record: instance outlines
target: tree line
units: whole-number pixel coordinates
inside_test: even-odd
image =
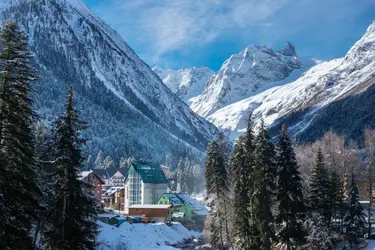
[[[327,158],[335,159],[328,165],[321,146],[314,152],[315,156],[307,175],[301,175],[298,159],[302,156],[296,156],[295,149],[293,142],[288,136],[287,125],[283,126],[275,143],[272,142],[263,120],[255,134],[252,119],[249,118],[248,126],[245,134],[237,140],[229,158],[225,156],[225,149],[220,140],[215,140],[207,147],[207,157],[205,163],[206,170],[205,175],[207,195],[207,201],[210,208],[210,215],[206,218],[204,234],[211,245],[213,249],[232,249],[238,247],[242,249],[288,249],[315,249],[319,250],[334,249],[336,243],[343,240],[343,235],[348,235],[350,245],[358,244],[357,237],[362,236],[372,225],[366,226],[364,210],[359,202],[359,194],[356,178],[356,171],[353,164],[348,164],[346,171],[340,173],[337,163],[344,160],[326,153]],[[343,146],[341,150],[350,151],[347,146]],[[341,152],[337,148],[333,151]]]
[[[94,249],[97,230],[96,217],[96,201],[91,192],[91,185],[79,179],[79,170],[83,167],[84,157],[80,149],[87,141],[80,135],[87,126],[85,122],[80,119],[78,110],[75,110],[73,88],[69,88],[63,113],[56,118],[48,131],[41,122],[36,126],[38,118],[33,109],[32,94],[34,82],[38,80],[38,71],[32,67],[32,56],[29,50],[26,36],[14,22],[5,22],[0,30],[0,218],[0,249]]]

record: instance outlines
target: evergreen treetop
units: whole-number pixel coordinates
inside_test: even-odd
[[[346,202],[347,211],[344,216],[343,222],[344,232],[349,235],[353,237],[362,236],[364,231],[366,222],[365,221],[363,208],[359,201],[359,194],[354,172],[352,172],[351,183],[350,182],[349,195]]]
[[[276,162],[278,170],[277,175],[278,175],[277,182],[277,191],[278,213],[276,217],[278,224],[283,225],[278,234],[281,240],[287,244],[287,248],[291,249],[304,237],[303,233],[302,226],[298,219],[304,213],[304,206],[302,184],[302,179],[298,170],[298,166],[292,144],[287,132],[287,126],[283,125],[280,135],[277,142],[276,149],[277,154],[276,158]]]
[[[319,148],[316,157],[315,163],[313,168],[309,185],[309,198],[310,210],[320,214],[320,215],[324,217],[328,225],[331,218],[331,206],[332,188],[329,171],[328,170],[324,163],[324,159],[323,154],[321,148]]]

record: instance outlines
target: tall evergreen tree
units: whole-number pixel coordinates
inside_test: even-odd
[[[352,237],[353,241],[355,241],[355,238],[361,235],[364,231],[366,222],[365,221],[363,208],[359,202],[359,194],[358,189],[355,178],[354,172],[353,171],[348,196],[346,203],[347,210],[345,214],[343,221],[344,233]]]
[[[271,141],[267,130],[262,119],[260,126],[259,131],[255,140],[256,144],[255,153],[255,167],[253,176],[256,194],[254,197],[256,200],[254,210],[254,215],[256,224],[261,235],[261,248],[266,250],[271,249],[272,241],[275,240],[274,225],[274,219],[271,211],[273,206],[273,201],[275,197],[276,185],[276,178],[277,172],[275,160],[275,153],[274,146]]]
[[[235,146],[231,156],[230,165],[230,172],[232,181],[233,197],[233,211],[234,217],[233,222],[234,234],[239,240],[240,246],[244,249],[261,249],[261,233],[260,229],[263,230],[263,223],[259,220],[256,219],[257,214],[260,215],[264,211],[259,209],[260,204],[258,198],[260,199],[258,186],[261,184],[255,179],[260,177],[261,172],[260,168],[256,169],[255,166],[255,141],[253,129],[253,123],[250,115],[248,122],[248,125],[246,133],[240,137]]]
[[[310,210],[321,215],[325,220],[328,226],[330,224],[331,218],[331,206],[332,188],[329,171],[328,170],[324,163],[324,159],[323,154],[321,148],[319,148],[316,157],[315,163],[313,168],[309,185],[309,202]]]
[[[206,187],[209,204],[211,211],[207,219],[208,225],[206,223],[206,231],[210,242],[214,249],[225,249],[229,239],[228,231],[227,208],[229,189],[227,181],[227,172],[224,155],[220,146],[215,140],[207,147],[207,157],[205,163],[206,171],[205,175],[206,179]]]
[[[0,30],[0,249],[33,249],[33,242],[31,234],[31,226],[37,214],[35,211],[39,208],[39,201],[41,194],[36,182],[34,150],[32,102],[30,98],[30,93],[32,89],[31,83],[38,78],[36,70],[32,68],[30,60],[32,56],[28,48],[27,38],[15,22],[5,22]]]
[[[252,232],[251,223],[251,214],[250,207],[251,203],[250,190],[251,183],[250,176],[252,170],[248,163],[248,158],[245,151],[245,140],[244,136],[240,136],[235,145],[231,156],[230,163],[230,173],[232,181],[233,188],[233,208],[234,218],[233,220],[234,236],[240,240],[240,246],[244,249],[250,249],[252,239],[251,236]]]
[[[70,87],[64,115],[57,118],[54,124],[54,128],[56,141],[55,160],[56,167],[54,189],[55,189],[54,196],[50,211],[50,215],[47,222],[47,227],[44,233],[44,249],[64,250],[67,249],[95,249],[95,237],[97,232],[96,215],[96,201],[93,195],[89,195],[90,184],[83,182],[78,179],[78,173],[82,166],[84,159],[81,152],[81,146],[87,141],[81,138],[80,131],[86,128],[85,123],[79,119],[78,111],[74,108],[73,93],[72,87]]]
[[[277,187],[277,191],[278,213],[276,217],[276,220],[281,227],[279,234],[280,239],[286,244],[288,250],[293,249],[304,236],[300,221],[298,219],[298,215],[304,212],[304,206],[302,184],[302,178],[301,178],[292,144],[287,132],[287,126],[283,125],[280,135],[277,142],[276,149],[277,154],[276,161],[278,170]]]

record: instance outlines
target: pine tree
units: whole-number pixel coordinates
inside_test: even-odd
[[[102,151],[101,149],[98,153],[97,157],[95,161],[95,168],[100,169],[105,167],[103,167],[104,165],[104,156]]]
[[[95,237],[97,232],[96,215],[96,201],[89,191],[91,187],[90,184],[83,182],[78,179],[78,173],[82,166],[84,159],[81,153],[81,146],[87,141],[81,138],[81,131],[86,128],[85,123],[79,119],[78,111],[74,108],[73,93],[71,86],[68,93],[68,99],[65,112],[63,116],[58,117],[54,124],[54,131],[56,140],[55,161],[56,170],[55,174],[54,191],[54,196],[50,210],[46,229],[44,233],[44,249],[54,249],[58,250],[73,249],[95,249]]]
[[[103,163],[103,167],[104,169],[113,168],[114,166],[114,162],[110,156],[108,156],[104,159]]]
[[[234,218],[233,223],[234,233],[235,237],[239,238],[240,246],[244,249],[250,249],[251,243],[252,242],[251,235],[251,217],[250,204],[251,206],[250,187],[251,183],[250,176],[252,170],[249,166],[247,160],[248,158],[245,151],[244,136],[240,136],[235,145],[231,156],[230,163],[230,171],[233,187],[233,206]]]
[[[244,249],[260,249],[261,245],[261,233],[258,227],[260,224],[260,220],[256,221],[256,213],[260,214],[258,197],[259,198],[257,186],[256,176],[254,175],[260,174],[260,169],[255,169],[255,141],[253,129],[253,123],[250,115],[246,133],[238,139],[231,156],[230,165],[230,173],[233,186],[233,205],[234,215],[233,222],[234,234],[239,240],[240,246]]]
[[[278,234],[281,240],[287,245],[287,249],[293,249],[303,237],[303,232],[301,224],[298,218],[299,214],[303,213],[304,209],[302,185],[302,179],[298,170],[296,159],[292,144],[287,132],[287,126],[283,125],[280,135],[277,142],[276,149],[277,154],[276,163],[278,170],[277,187],[277,191],[278,213],[275,219],[282,228]]]
[[[227,180],[227,173],[224,155],[219,145],[215,140],[207,147],[207,157],[205,163],[206,171],[205,175],[206,179],[206,187],[209,204],[211,211],[207,219],[208,223],[207,230],[210,244],[216,249],[225,249],[230,238],[228,230],[228,214],[227,207],[229,191]]]
[[[331,208],[332,186],[330,178],[329,172],[324,163],[323,154],[321,148],[319,148],[316,157],[315,164],[313,168],[309,185],[309,200],[310,210],[323,216],[329,227],[331,218]]]
[[[31,61],[32,56],[28,48],[27,38],[15,22],[5,22],[0,30],[0,198],[0,249],[33,249],[33,243],[31,232],[32,224],[36,218],[41,196],[40,190],[36,183],[34,151],[33,124],[32,120],[34,116],[32,109],[32,103],[30,96],[32,89],[31,83],[38,78],[36,70],[31,67]]]
[[[255,167],[253,175],[255,190],[256,207],[254,207],[254,218],[261,236],[262,245],[260,249],[271,249],[272,241],[275,240],[275,233],[273,228],[274,224],[274,219],[271,211],[273,206],[273,201],[275,197],[276,186],[275,186],[277,170],[275,160],[275,153],[274,146],[271,141],[267,130],[262,119],[260,126],[259,132],[256,138],[255,161]]]
[[[365,221],[363,208],[359,202],[359,194],[358,189],[355,178],[354,172],[353,171],[350,185],[348,197],[346,203],[347,210],[344,216],[343,221],[344,233],[352,237],[352,242],[356,242],[356,237],[360,236],[364,231],[366,222]]]

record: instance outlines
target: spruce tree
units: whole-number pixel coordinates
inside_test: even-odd
[[[0,151],[0,249],[33,249],[33,243],[31,232],[32,224],[36,218],[41,196],[41,192],[36,182],[34,151],[33,124],[33,120],[34,114],[32,110],[32,103],[30,96],[32,89],[31,83],[38,78],[36,70],[32,68],[30,60],[32,56],[28,48],[27,38],[15,22],[5,22],[0,30]]]
[[[348,199],[347,197],[346,205],[347,209],[345,214],[343,220],[344,233],[352,237],[352,242],[355,242],[356,237],[361,236],[364,231],[366,222],[365,221],[363,208],[359,202],[359,194],[358,189],[355,178],[354,172],[352,172],[352,176],[350,185],[349,190]]]
[[[104,168],[104,156],[102,151],[101,149],[98,153],[97,157],[95,161],[95,168],[100,169]]]
[[[244,249],[250,249],[251,244],[252,240],[251,236],[252,232],[251,223],[251,212],[250,208],[251,204],[250,189],[251,182],[250,178],[250,174],[252,170],[248,165],[248,158],[246,154],[245,147],[245,140],[244,136],[240,136],[235,145],[231,156],[230,163],[230,173],[232,181],[233,191],[233,206],[234,218],[233,220],[234,236],[239,239],[240,247]]]
[[[301,178],[292,144],[287,132],[287,126],[283,125],[281,132],[276,145],[276,150],[277,154],[276,158],[277,172],[277,191],[278,213],[276,217],[277,222],[281,228],[278,234],[282,242],[286,244],[288,250],[294,248],[304,236],[301,224],[298,218],[304,211],[304,206],[302,184],[302,178]]]
[[[321,148],[319,148],[316,157],[315,164],[313,168],[309,185],[309,201],[310,211],[320,214],[325,220],[328,226],[329,226],[331,219],[331,204],[332,190],[330,177],[329,172],[324,163],[324,159],[323,154]]]
[[[254,207],[254,215],[257,226],[261,236],[261,249],[271,249],[272,241],[275,240],[274,225],[274,219],[271,211],[274,203],[276,187],[276,176],[277,172],[275,160],[275,153],[274,146],[271,141],[267,130],[262,119],[260,126],[259,131],[255,140],[256,144],[255,153],[255,167],[253,175],[255,190],[256,207]]]
[[[58,117],[54,124],[54,132],[56,140],[55,151],[55,168],[54,197],[50,209],[46,229],[44,233],[44,249],[64,250],[67,249],[95,249],[95,237],[97,232],[96,215],[96,201],[93,195],[90,195],[91,184],[79,180],[78,175],[79,171],[82,167],[84,159],[81,152],[81,147],[87,141],[81,138],[81,131],[86,128],[85,123],[79,119],[78,111],[74,107],[73,92],[72,87],[70,87],[64,115]]]
[[[233,222],[234,234],[239,240],[240,247],[244,249],[262,249],[264,242],[267,250],[271,243],[267,239],[271,237],[268,233],[271,231],[269,223],[269,218],[265,218],[270,215],[272,221],[272,214],[265,211],[265,203],[267,203],[269,197],[261,197],[262,194],[269,193],[263,187],[267,188],[267,183],[264,187],[261,179],[263,174],[263,167],[260,166],[262,159],[265,164],[268,159],[259,158],[259,163],[257,168],[255,156],[256,152],[252,120],[250,115],[246,133],[240,137],[235,146],[231,156],[230,166],[233,191],[233,203],[234,217]],[[263,221],[264,217],[267,221]]]
[[[208,223],[205,230],[208,231],[209,241],[212,246],[216,249],[225,249],[230,239],[228,227],[228,213],[227,209],[229,190],[227,179],[227,172],[224,154],[219,144],[215,141],[212,141],[207,148],[207,157],[205,163],[206,171],[205,175],[206,179],[206,187],[209,204],[211,211],[207,219]]]

